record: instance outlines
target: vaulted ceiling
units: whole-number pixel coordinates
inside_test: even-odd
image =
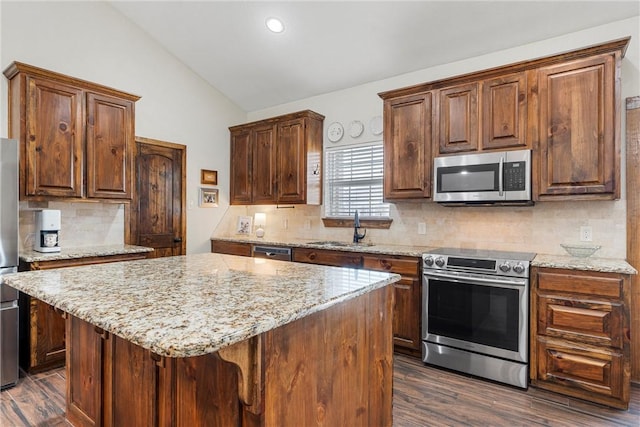
[[[253,111],[398,75],[537,41],[639,15],[639,1],[451,1],[352,1],[295,1],[279,2],[257,1],[114,1],[111,5],[144,30],[186,65],[246,111]],[[265,19],[272,16],[282,19],[286,30],[279,34],[270,33],[265,27]]]

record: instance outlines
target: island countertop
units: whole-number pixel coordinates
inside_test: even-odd
[[[244,340],[399,280],[399,275],[380,272],[286,262],[207,253],[200,254],[40,271],[24,272],[3,276],[5,283],[59,309],[162,356],[187,357],[203,355]]]

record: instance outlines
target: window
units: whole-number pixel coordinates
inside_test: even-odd
[[[383,202],[383,145],[381,140],[376,142],[333,149],[327,149],[325,155],[325,187],[324,200],[326,217],[353,217],[356,209],[361,217],[388,218],[390,211],[389,204]]]

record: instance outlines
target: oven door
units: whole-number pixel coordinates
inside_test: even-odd
[[[528,363],[528,279],[490,276],[455,272],[427,271],[424,275],[423,288],[424,307],[423,318],[423,340],[437,344],[524,363]]]

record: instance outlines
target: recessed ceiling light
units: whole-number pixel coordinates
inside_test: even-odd
[[[276,33],[280,33],[284,31],[284,25],[280,19],[272,17],[268,18],[267,18],[265,22],[268,29],[273,32]]]

